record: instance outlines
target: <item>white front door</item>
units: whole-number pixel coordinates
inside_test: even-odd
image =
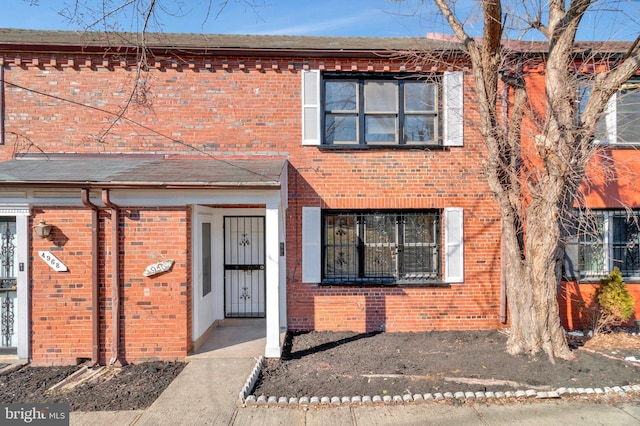
[[[225,317],[263,318],[265,314],[266,298],[265,272],[265,246],[264,217],[252,216],[224,216],[225,260],[224,264],[225,274]]]

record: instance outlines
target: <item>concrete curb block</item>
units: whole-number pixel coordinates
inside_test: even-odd
[[[251,393],[254,387],[264,365],[265,360],[264,356],[260,356],[257,361],[245,384],[239,394],[240,403],[245,404],[249,396],[253,396]],[[254,396],[254,399],[249,402],[256,400]]]

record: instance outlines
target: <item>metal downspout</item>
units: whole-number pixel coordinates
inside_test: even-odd
[[[0,64],[0,145],[5,145],[5,93],[4,70],[4,64]]]
[[[92,285],[91,289],[92,299],[92,353],[91,365],[95,366],[99,364],[99,274],[99,213],[99,207],[91,203],[88,189],[82,188],[81,193],[82,203],[88,208],[92,210],[91,228],[92,230]]]
[[[504,224],[501,225],[501,236],[500,265],[501,269],[500,278],[500,304],[499,319],[502,324],[507,324],[507,312],[506,269],[506,263],[505,259],[506,247],[504,240]],[[504,128],[507,128],[508,124],[509,107],[509,86],[505,84],[503,85],[502,104],[502,123]]]
[[[109,189],[102,189],[102,201],[107,208],[111,209],[112,231],[112,323],[112,356],[109,362],[111,366],[120,360],[120,290],[119,267],[119,242],[120,238],[119,225],[119,207],[111,202],[109,198]]]

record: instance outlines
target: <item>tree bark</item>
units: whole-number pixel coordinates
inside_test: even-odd
[[[534,111],[528,103],[526,77],[523,73],[518,54],[512,55],[502,50],[501,44],[504,27],[500,0],[481,0],[484,27],[483,38],[478,41],[468,35],[461,20],[455,14],[449,0],[435,0],[436,5],[469,55],[475,84],[476,103],[479,114],[479,128],[487,148],[486,173],[488,184],[497,202],[502,221],[503,257],[511,328],[506,350],[512,354],[545,352],[552,363],[555,358],[573,359],[560,319],[557,293],[564,250],[563,233],[565,222],[574,203],[588,163],[598,149],[593,142],[596,126],[610,98],[640,67],[640,35],[624,59],[606,63],[610,71],[593,77],[591,94],[581,115],[577,116],[578,77],[571,69],[576,31],[586,11],[594,3],[590,0],[551,0],[546,8],[534,17],[530,24],[548,39],[548,51],[545,57],[545,89],[546,103],[543,111]],[[532,138],[523,134],[522,122],[528,113],[530,124],[539,123]],[[500,99],[500,79],[512,95]],[[508,103],[509,109],[508,120],[500,120],[502,109]],[[548,23],[544,25],[539,19],[546,14]]]
[[[557,299],[558,273],[558,257],[562,250],[560,246],[560,227],[556,208],[543,201],[533,201],[528,210],[526,242],[526,257],[524,257],[516,236],[505,232],[505,248],[507,294],[510,311],[510,333],[507,345],[507,351],[512,354],[527,353],[532,355],[542,350],[553,364],[555,357],[570,360],[575,357],[568,347],[564,330],[561,324]],[[506,225],[506,229],[513,228]]]

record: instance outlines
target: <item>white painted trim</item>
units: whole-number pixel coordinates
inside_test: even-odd
[[[279,272],[280,272],[279,280],[280,284],[280,318],[279,323],[281,332],[286,331],[287,325],[287,293],[286,276],[287,258],[286,235],[286,207],[281,204],[279,211],[280,226],[279,231],[280,236],[279,243],[284,248],[284,252],[280,254],[279,260],[280,264]]]
[[[301,74],[302,94],[302,145],[320,145],[321,141],[320,98],[320,70],[302,70]],[[310,124],[316,129],[310,129]]]
[[[607,106],[604,113],[605,118],[605,122],[606,132],[605,138],[608,143],[617,143],[617,93],[614,93],[612,97],[608,100]]]
[[[110,198],[113,203],[125,207],[131,206],[138,207],[176,207],[190,205],[214,205],[233,204],[237,205],[246,204],[254,205],[280,203],[282,198],[281,188],[266,189],[262,190],[246,189],[239,187],[232,189],[204,189],[196,190],[162,189],[145,190],[139,189],[110,189]],[[19,202],[21,206],[32,205],[41,206],[84,207],[81,200],[80,191],[66,192],[62,193],[58,191],[50,192],[36,189],[25,192],[23,198],[16,198],[14,194],[6,194],[0,191],[0,205],[15,205]],[[103,207],[100,191],[90,191],[90,201],[99,207]]]
[[[192,209],[192,278],[192,301],[193,305],[192,316],[192,324],[193,340],[196,341],[215,321],[224,319],[224,259],[222,254],[224,250],[223,217],[229,215],[264,216],[264,209],[254,208],[249,209],[235,208],[226,209],[222,208],[212,208],[195,204]],[[197,260],[198,255],[197,250],[200,236],[198,235],[200,217],[207,217],[208,215],[212,224],[212,291],[205,298],[201,297],[202,289],[196,279],[200,266]],[[201,310],[211,308],[210,312],[205,312]]]
[[[450,283],[460,283],[464,282],[464,219],[462,208],[444,208],[445,234],[445,282]]]
[[[30,216],[31,212],[30,206],[27,204],[18,204],[12,205],[3,203],[0,207],[0,216]]]
[[[321,222],[321,207],[302,207],[302,281],[305,283],[319,283],[321,280]]]
[[[16,253],[18,264],[23,264],[23,270],[18,269],[17,274],[17,297],[18,301],[17,330],[17,356],[19,359],[30,360],[30,294],[29,269],[30,265],[29,254],[29,240],[30,232],[28,215],[16,215],[16,238],[17,242]]]
[[[443,88],[444,92],[443,99],[443,129],[444,133],[443,138],[443,144],[446,146],[463,146],[464,136],[464,118],[463,105],[464,103],[463,72],[459,71],[453,72],[445,72],[443,79]]]
[[[281,357],[282,348],[280,340],[280,310],[285,308],[280,306],[280,293],[281,285],[279,245],[280,239],[280,215],[279,206],[267,207],[265,214],[265,248],[266,300],[266,334],[265,357]]]

